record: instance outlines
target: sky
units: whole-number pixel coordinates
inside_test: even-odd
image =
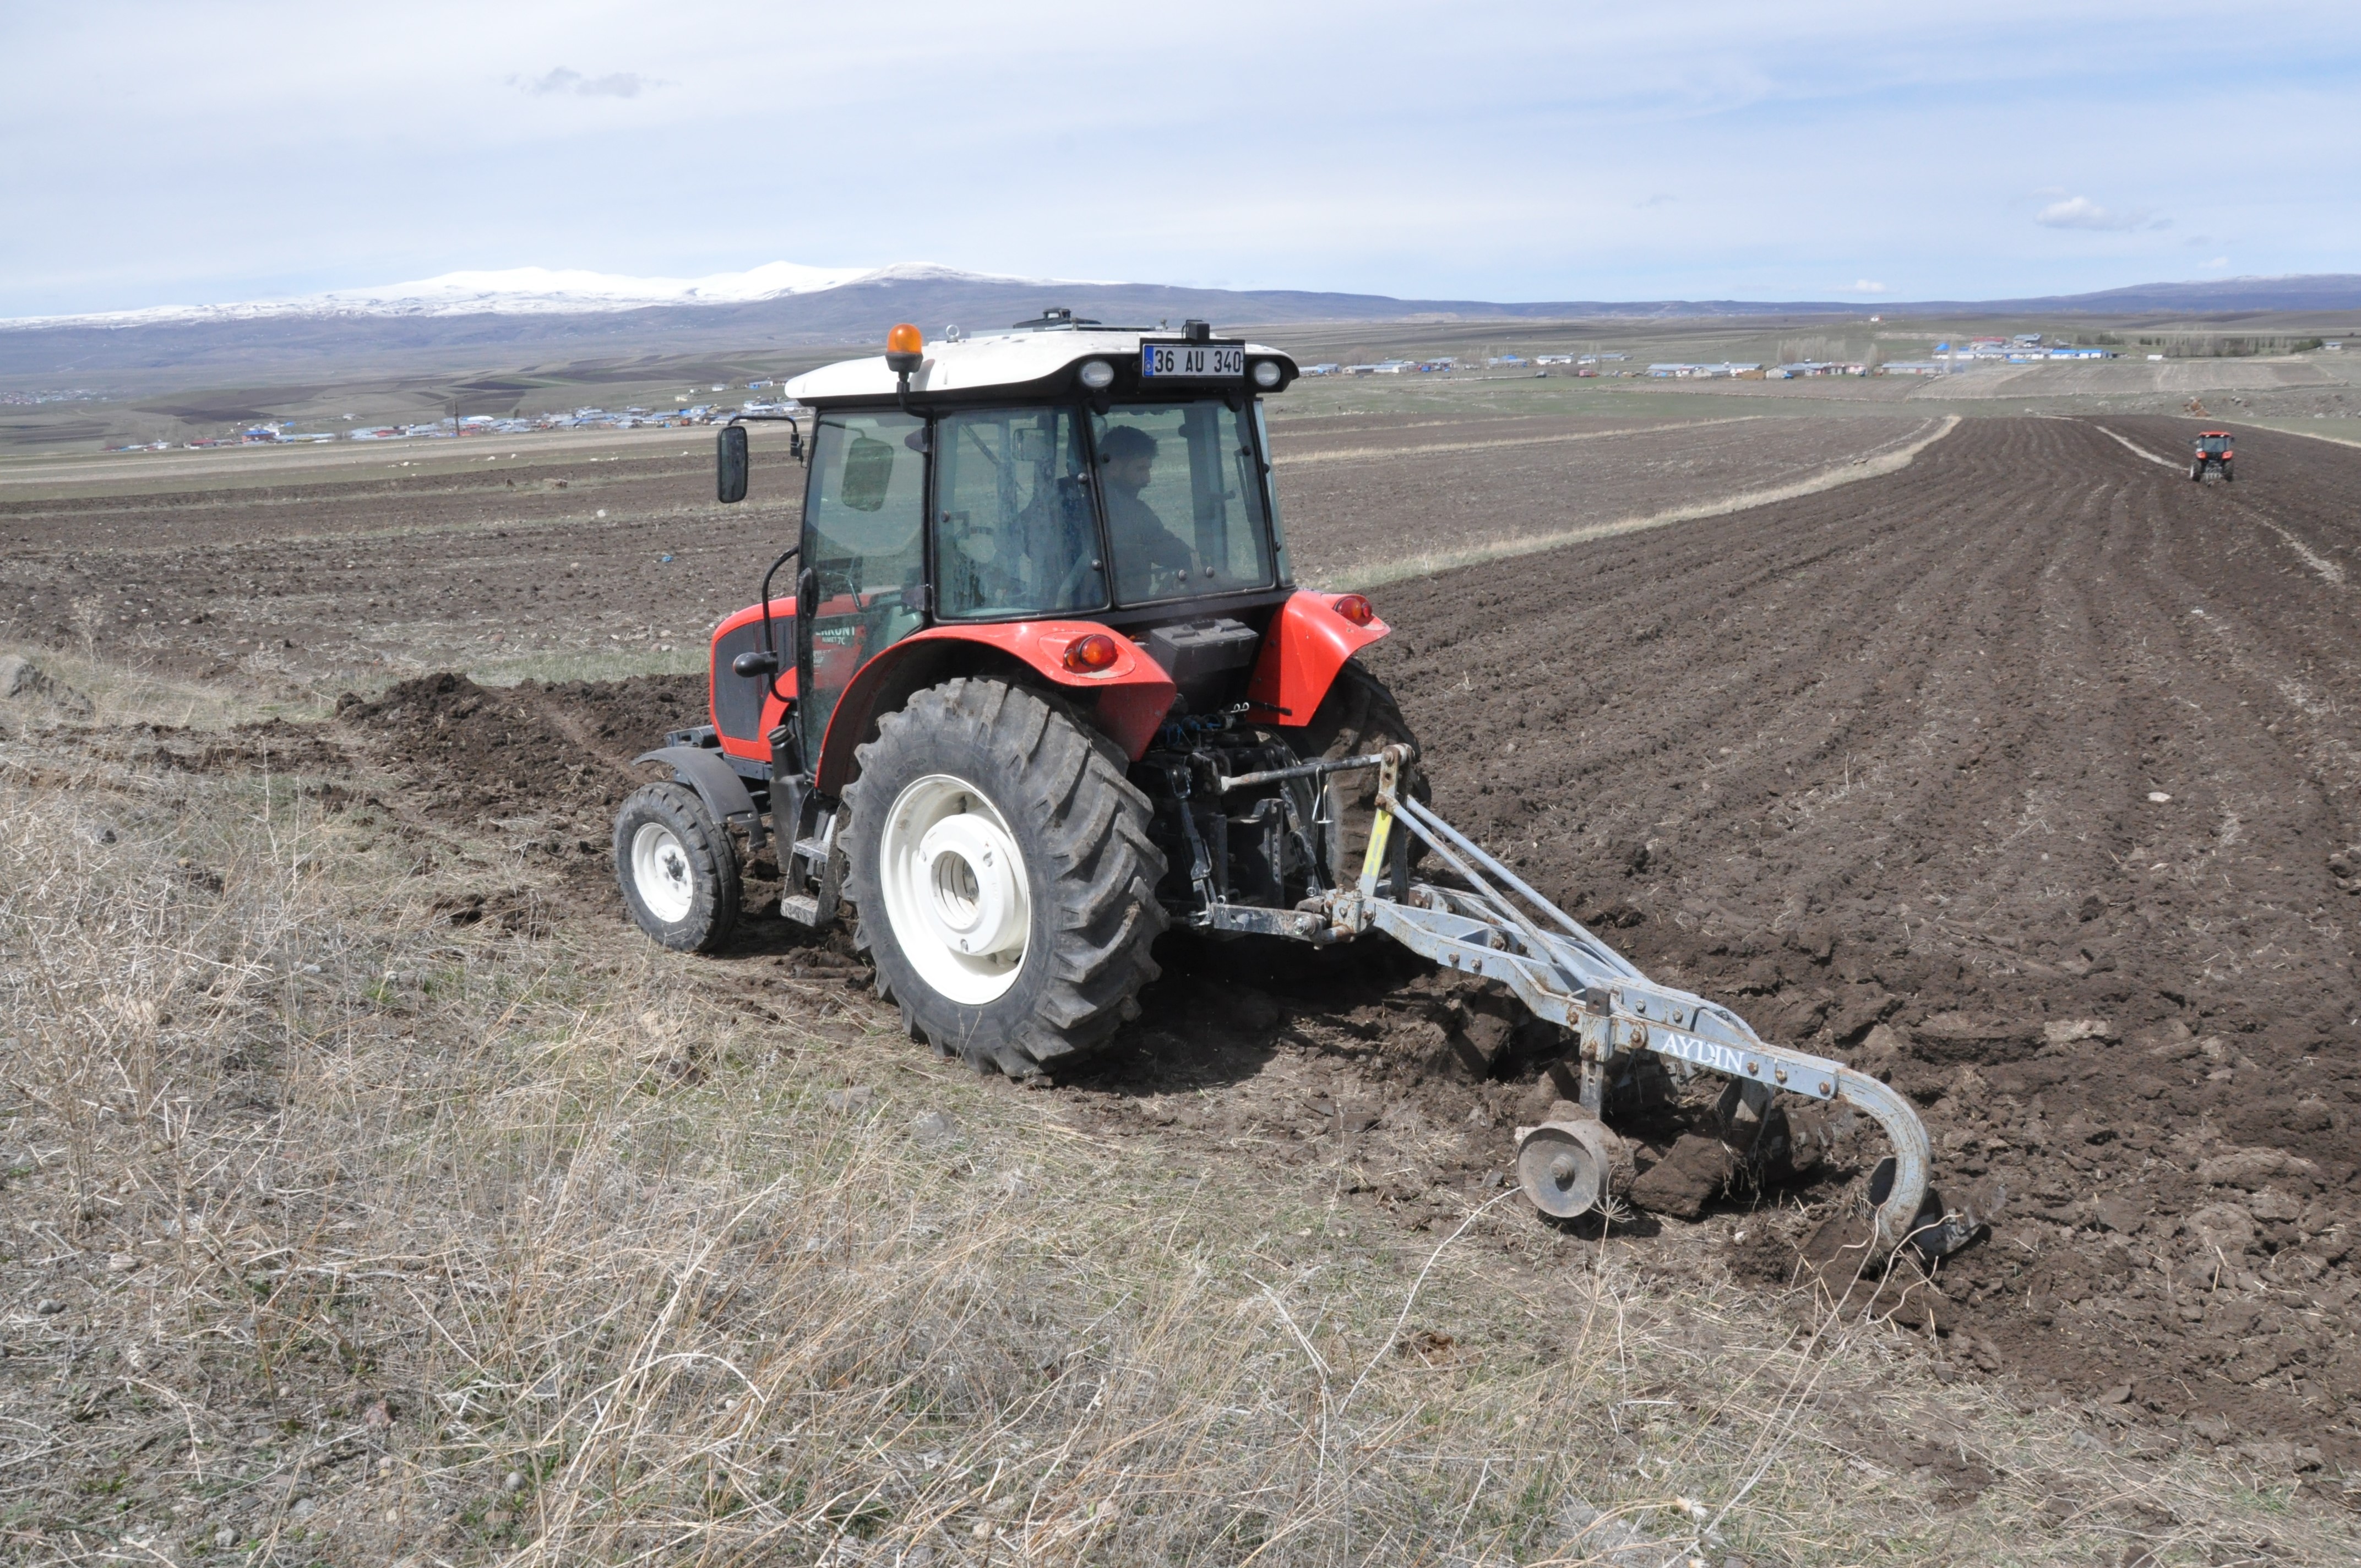
[[[932,4],[712,6],[603,2],[313,6],[0,0],[0,317],[230,302],[515,266],[686,277],[782,261],[833,268],[917,262],[1025,276],[1479,300],[1907,300],[2002,298],[2202,278],[2361,269],[2361,5],[1799,0],[1408,4]]]

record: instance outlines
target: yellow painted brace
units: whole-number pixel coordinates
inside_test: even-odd
[[[1388,760],[1380,764],[1376,809],[1359,881],[1359,892],[1364,898],[1375,898],[1379,876],[1384,866],[1389,839],[1393,822],[1391,806],[1398,776],[1398,768],[1389,754]]]

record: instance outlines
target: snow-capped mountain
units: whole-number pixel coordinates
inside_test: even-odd
[[[780,260],[741,271],[687,278],[639,277],[572,269],[533,268],[452,272],[423,280],[278,300],[196,306],[159,306],[129,311],[0,320],[0,328],[127,327],[313,317],[579,314],[655,307],[745,304],[860,284],[926,282],[1030,284],[1054,281],[969,272],[927,264],[900,264],[879,269],[811,267]]]

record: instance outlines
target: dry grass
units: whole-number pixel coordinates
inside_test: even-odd
[[[596,891],[533,878],[489,849],[402,822],[355,773],[298,778],[262,758],[192,773],[116,730],[60,728],[0,740],[0,1213],[10,1278],[0,1375],[0,1539],[15,1562],[1474,1564],[1927,1562],[2195,1562],[2268,1538],[2304,1561],[2351,1555],[2353,1535],[2312,1507],[2187,1456],[2141,1458],[2105,1424],[2064,1409],[2021,1409],[1891,1327],[1805,1320],[1704,1265],[1668,1274],[1631,1250],[1546,1231],[1512,1198],[1420,1238],[1343,1190],[1337,1169],[1293,1170],[1078,1131],[1060,1097],[969,1077],[891,1036],[865,999],[796,981],[754,993],[739,966],[661,953],[616,928]],[[450,926],[438,897],[508,887],[476,925]]]

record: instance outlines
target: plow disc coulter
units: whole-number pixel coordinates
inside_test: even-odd
[[[1053,311],[1009,331],[928,347],[915,327],[896,326],[883,357],[831,365],[789,383],[794,408],[741,414],[790,421],[789,456],[806,463],[802,533],[765,575],[760,602],[723,620],[712,635],[710,719],[642,758],[674,772],[627,801],[615,827],[616,871],[633,917],[654,940],[688,951],[718,948],[737,920],[742,861],[775,858],[782,915],[818,928],[851,906],[856,938],[910,1031],[943,1051],[1022,1077],[1082,1061],[1137,1011],[1157,937],[1176,924],[1218,938],[1334,945],[1379,936],[1458,972],[1503,985],[1565,1036],[1580,1071],[1579,1100],[1517,1135],[1520,1187],[1542,1213],[1570,1219],[1612,1204],[1624,1147],[1602,1118],[1614,1086],[1641,1062],[1724,1077],[1724,1123],[1760,1125],[1777,1094],[1853,1106],[1883,1129],[1893,1150],[1869,1180],[1875,1250],[1941,1253],[1963,1237],[1931,1196],[1925,1130],[1901,1095],[1843,1064],[1766,1042],[1729,1009],[1648,977],[1431,810],[1400,708],[1354,654],[1389,631],[1366,598],[1298,588],[1288,565],[1259,397],[1294,379],[1290,358],[1189,323],[1179,334],[1104,326]],[[719,434],[718,498],[735,502],[748,491],[748,428],[734,420]],[[774,599],[771,583],[793,561],[794,592]]]

